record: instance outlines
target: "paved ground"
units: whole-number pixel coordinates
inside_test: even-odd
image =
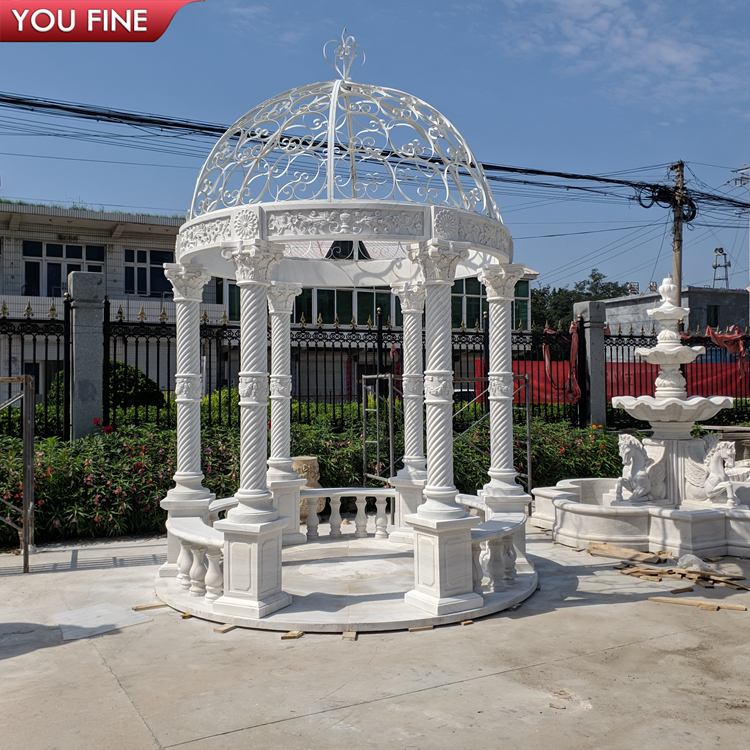
[[[542,534],[533,536],[528,547],[540,573],[542,589],[517,610],[463,626],[449,626],[419,633],[364,634],[354,643],[335,635],[308,635],[295,642],[281,641],[278,633],[242,630],[217,635],[208,621],[185,619],[168,608],[152,610],[153,621],[82,640],[64,642],[52,614],[106,602],[128,606],[154,602],[153,577],[166,556],[164,539],[124,540],[51,548],[32,558],[33,574],[22,576],[19,556],[0,555],[0,701],[2,705],[0,747],[30,750],[134,750],[177,747],[198,750],[253,747],[291,750],[359,748],[500,748],[511,742],[529,750],[672,750],[714,748],[745,750],[750,746],[750,612],[712,611],[646,602],[647,596],[666,592],[675,583],[645,583],[620,575],[609,561],[555,546]],[[750,604],[750,593],[699,589],[691,597]],[[730,563],[750,572],[750,561],[726,560]]]

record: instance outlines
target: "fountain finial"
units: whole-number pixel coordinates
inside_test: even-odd
[[[677,287],[673,282],[671,276],[666,276],[659,288],[659,292],[661,296],[662,305],[672,304],[674,306],[679,306],[680,302],[677,296]]]

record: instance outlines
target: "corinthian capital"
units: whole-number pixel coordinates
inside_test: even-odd
[[[172,285],[174,290],[174,297],[176,301],[187,301],[200,302],[202,298],[202,291],[204,286],[211,278],[210,274],[200,265],[185,265],[177,263],[164,263],[165,275]]]
[[[248,242],[227,244],[223,246],[222,256],[233,261],[236,271],[235,275],[238,286],[254,282],[259,283],[268,283],[272,266],[283,258],[283,247],[277,244],[261,240],[253,240]]]
[[[411,261],[420,265],[425,279],[425,283],[453,283],[457,266],[460,261],[468,256],[468,251],[455,248],[453,242],[447,242],[436,240],[431,240],[427,242],[412,245],[409,251],[409,257]]]
[[[420,314],[424,311],[425,295],[424,284],[413,282],[397,282],[391,286],[392,292],[398,296],[401,304],[402,313],[416,313]]]
[[[491,265],[484,268],[479,272],[478,277],[479,281],[485,285],[487,293],[488,300],[513,300],[515,295],[515,286],[517,282],[523,275],[525,270],[523,264],[506,264],[502,265]]]
[[[290,314],[293,312],[294,298],[301,293],[303,287],[299,284],[278,282],[273,282],[268,290],[268,302],[270,313]]]

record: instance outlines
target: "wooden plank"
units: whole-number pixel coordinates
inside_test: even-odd
[[[683,599],[666,597],[654,596],[647,599],[659,603],[675,604],[691,606],[701,608],[705,606],[710,607],[716,607],[734,611],[747,611],[746,607],[742,605],[718,602],[718,604],[711,602],[689,599]]]
[[[719,606],[722,609],[734,611],[747,611],[747,607],[743,605],[721,602]]]
[[[724,560],[724,557],[712,557],[710,558],[705,558],[705,561],[711,563],[720,562]]]
[[[170,606],[165,603],[157,603],[155,604],[150,604],[134,606],[132,608],[133,611],[142,611],[165,607]]]
[[[714,583],[709,581],[706,581],[700,578],[699,578],[694,581],[698,584],[698,585],[704,588],[714,588]]]
[[[281,640],[285,640],[298,639],[304,635],[304,631],[289,631],[281,636]]]
[[[466,621],[461,621],[461,626],[467,626],[473,624],[474,621],[472,620],[464,620]]]
[[[432,625],[429,625],[425,626],[408,628],[408,632],[418,632],[422,631],[433,630],[433,626]]]
[[[684,587],[676,589],[670,591],[671,594],[678,594],[682,593],[693,592],[694,588],[691,586],[686,586],[688,587]]]
[[[221,633],[226,633],[231,631],[237,628],[237,626],[233,624],[226,624],[213,628],[214,632]]]
[[[588,553],[593,556],[648,563],[656,563],[660,562],[660,558],[652,554],[640,552],[636,550],[632,550],[625,548],[620,548],[612,546],[600,547],[589,546]]]
[[[343,631],[342,634],[342,640],[356,641],[358,636],[357,631]]]
[[[720,608],[718,604],[716,604],[704,603],[699,606],[699,609],[705,611],[719,611]]]

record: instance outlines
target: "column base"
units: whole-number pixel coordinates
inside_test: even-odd
[[[405,517],[405,521],[414,528],[414,562],[415,584],[414,589],[405,595],[405,601],[411,605],[427,611],[434,615],[448,614],[477,608],[483,605],[483,598],[473,590],[473,581],[471,529],[480,523],[480,519],[472,515],[456,519],[440,520],[426,519],[414,514]]]
[[[414,529],[407,525],[404,519],[408,515],[416,513],[419,506],[423,501],[423,490],[426,484],[426,472],[409,472],[402,470],[396,476],[389,478],[389,484],[397,490],[396,505],[396,511],[394,515],[394,523],[396,528],[389,533],[388,540],[393,543],[413,545],[414,537]]]
[[[406,593],[404,599],[407,604],[423,610],[435,616],[440,616],[474,609],[482,607],[484,602],[483,597],[475,592],[451,597],[436,598],[415,589]]]
[[[218,613],[240,615],[247,612],[251,617],[261,618],[291,604],[291,596],[282,590],[282,568],[281,553],[283,529],[287,522],[287,518],[278,518],[273,521],[254,524],[240,524],[225,520],[216,522],[213,527],[223,532],[225,540],[224,553],[224,594],[213,603],[213,610]]]

